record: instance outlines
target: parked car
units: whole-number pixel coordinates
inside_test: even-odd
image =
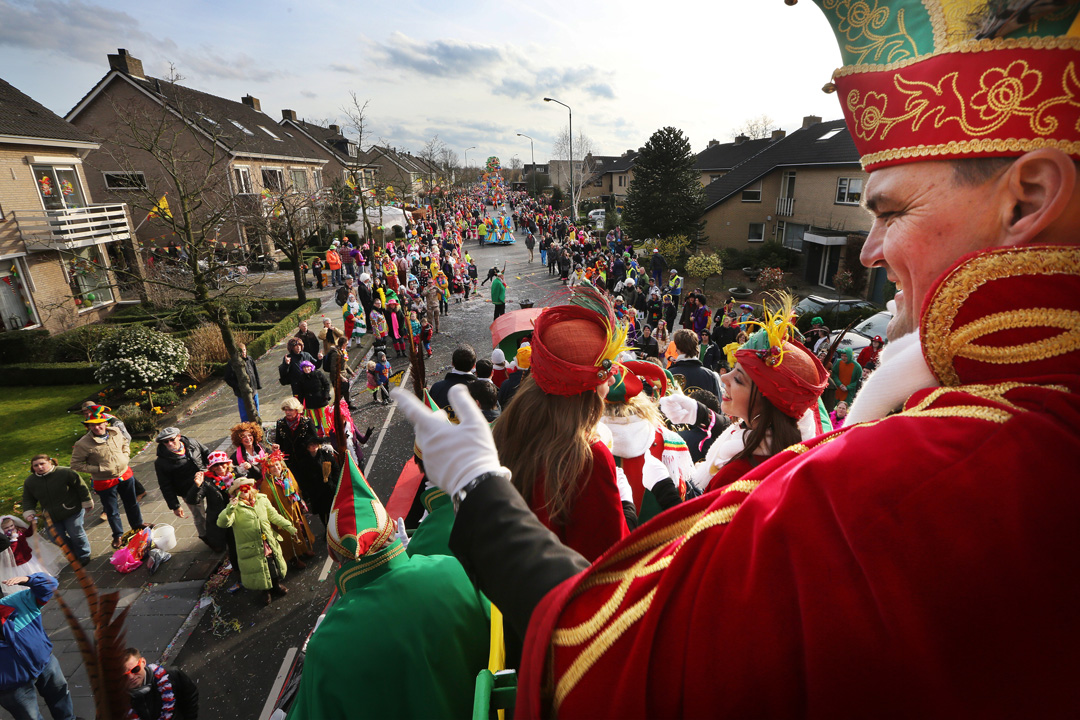
[[[834,318],[838,314],[862,308],[875,308],[874,304],[864,300],[843,299],[839,300],[830,299],[815,295],[811,295],[801,299],[794,309],[799,317],[807,316],[811,317],[816,316],[822,317],[826,324],[830,324],[830,318]]]
[[[892,313],[888,311],[882,311],[849,330],[839,344],[838,349],[850,348],[857,354],[868,345],[875,336],[880,336],[887,344],[886,333],[886,327],[893,317]],[[842,331],[841,329],[832,331],[830,338],[830,344],[835,341]]]
[[[589,220],[594,221],[598,219],[602,221],[606,216],[606,209],[602,208],[598,208],[590,211],[587,216]]]

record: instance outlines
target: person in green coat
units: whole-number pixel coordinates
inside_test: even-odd
[[[256,491],[254,479],[239,476],[230,487],[231,501],[218,516],[217,525],[223,528],[232,528],[234,535],[242,584],[248,590],[265,591],[264,602],[270,604],[272,592],[283,596],[288,590],[281,582],[287,571],[287,565],[280,547],[278,536],[272,526],[276,526],[296,538],[297,528],[276,510],[267,496]]]
[[[504,280],[503,274],[500,270],[492,281],[491,292],[491,301],[494,306],[494,319],[498,318],[505,313],[506,293],[506,286]]]
[[[395,525],[350,456],[337,491],[326,541],[331,555],[342,564],[334,579],[339,595],[308,642],[299,688],[288,714],[289,720],[331,720],[349,718],[470,718],[476,675],[488,665],[490,622],[486,606],[456,557],[408,555],[394,533]]]

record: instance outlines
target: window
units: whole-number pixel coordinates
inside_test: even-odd
[[[214,126],[218,126],[218,123],[203,113],[197,112],[197,116],[202,120],[209,124]]]
[[[801,253],[803,249],[804,235],[807,230],[807,226],[789,222],[780,221],[777,226],[776,237],[785,247]]]
[[[0,221],[3,221],[5,218],[2,206],[0,206]]]
[[[765,223],[750,223],[749,226],[748,242],[762,242],[764,239],[765,227]]]
[[[238,121],[230,119],[230,122],[244,133],[247,135],[252,136],[255,134],[248,129]]]
[[[351,157],[357,157],[358,153],[358,145],[354,143],[348,143],[348,155]]]
[[[303,169],[292,169],[290,172],[292,186],[295,191],[302,192],[306,192],[308,189],[308,181],[306,171]]]
[[[818,138],[818,141],[822,141],[827,140],[832,138],[841,132],[846,128],[840,127],[829,131]]]
[[[863,186],[863,178],[838,178],[836,201],[837,204],[852,204],[856,205],[860,203]]]
[[[71,257],[64,259],[70,287],[80,311],[108,304],[113,302],[113,295],[108,276],[107,263],[99,246],[94,245],[73,250]]]
[[[624,187],[625,185],[625,176],[621,174],[618,178],[618,186],[620,187]]]
[[[0,326],[5,332],[33,326],[39,324],[24,280],[27,276],[25,266],[17,259],[0,261]]]
[[[142,190],[147,189],[144,173],[140,171],[135,172],[103,172],[107,190]]]
[[[33,165],[32,170],[41,200],[46,211],[83,207],[84,203],[80,180],[74,166]]]
[[[282,141],[280,137],[279,137],[266,127],[259,125],[261,126],[257,126],[264,131],[268,135],[272,138],[277,141]]]
[[[724,176],[722,175],[724,174],[711,174],[709,177],[709,181],[710,183],[714,182]]]
[[[238,194],[253,194],[249,168],[242,166],[235,166],[233,169],[235,192]]]
[[[284,190],[284,174],[281,168],[262,168],[262,183],[264,188],[268,190],[280,192]]]
[[[315,189],[322,189],[323,185],[322,176],[322,169],[317,168],[312,170],[313,185]]]
[[[741,198],[742,202],[761,202],[762,184],[760,180],[756,184],[749,186],[742,191],[742,196]]]

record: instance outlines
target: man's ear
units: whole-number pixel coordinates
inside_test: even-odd
[[[1047,240],[1047,230],[1053,228],[1057,220],[1067,211],[1076,189],[1077,171],[1074,161],[1061,150],[1045,148],[1027,153],[1019,158],[1010,166],[1003,179],[1006,184],[1004,188],[1010,199],[1010,204],[1004,211],[1008,214],[1004,218],[1002,244],[1006,246],[1018,246]]]

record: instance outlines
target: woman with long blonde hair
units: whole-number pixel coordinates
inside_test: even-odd
[[[613,362],[623,347],[626,330],[617,323],[608,302],[591,286],[578,287],[571,305],[545,308],[535,322],[532,340],[531,372],[493,427],[495,445],[512,473],[513,482],[539,519],[566,544],[592,561],[629,532],[623,510],[613,455],[596,432],[603,413],[604,399],[616,368]]]

